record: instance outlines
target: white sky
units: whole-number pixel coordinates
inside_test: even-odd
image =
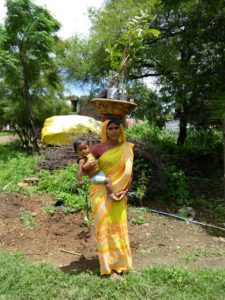
[[[50,11],[55,18],[61,23],[62,27],[58,34],[62,38],[67,38],[71,36],[76,33],[82,36],[87,36],[90,26],[87,9],[90,7],[100,8],[104,1],[102,0],[33,0],[35,4],[43,6]],[[0,23],[3,23],[4,17],[6,12],[6,8],[4,6],[5,0],[0,0]]]

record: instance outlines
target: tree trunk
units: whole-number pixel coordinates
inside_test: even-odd
[[[180,118],[179,131],[179,135],[177,141],[177,145],[183,145],[185,141],[186,137],[187,129],[187,121],[185,116],[184,113],[182,113]]]
[[[225,119],[224,117],[223,124],[223,138],[224,152],[224,174],[223,178],[224,184],[224,204],[225,202]]]
[[[23,67],[24,85],[24,94],[27,105],[28,113],[32,134],[33,135],[32,148],[33,153],[38,152],[39,148],[37,141],[38,137],[37,135],[37,131],[34,119],[34,115],[33,111],[31,95],[30,96],[29,87],[28,78],[26,70],[26,66],[23,62]]]

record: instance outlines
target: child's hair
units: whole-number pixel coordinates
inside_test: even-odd
[[[75,139],[73,143],[74,151],[77,152],[77,148],[80,144],[87,143],[85,144],[89,145],[88,141],[84,138],[77,138],[76,141]]]

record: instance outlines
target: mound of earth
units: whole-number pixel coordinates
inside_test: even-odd
[[[0,194],[0,250],[20,251],[26,254],[31,261],[50,263],[64,270],[94,271],[98,269],[98,262],[93,224],[90,229],[83,223],[83,216],[82,212],[76,213],[64,214],[60,208],[52,215],[42,209],[54,201],[49,195],[26,196],[18,194],[11,193],[9,194]],[[219,231],[213,235],[206,231],[206,228],[156,214],[138,210],[130,206],[128,209],[129,231],[134,267],[136,270],[157,264],[179,265],[195,267],[225,268],[225,244],[224,231]]]

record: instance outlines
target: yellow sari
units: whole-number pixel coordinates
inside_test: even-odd
[[[105,185],[103,184],[92,184],[90,197],[95,224],[97,246],[100,265],[100,275],[109,274],[114,270],[118,272],[128,270],[132,268],[132,261],[128,235],[126,206],[127,204],[127,198],[125,197],[120,201],[115,201],[108,197]],[[100,157],[98,161],[100,168],[112,181],[113,190],[115,194],[127,188],[130,182],[132,174],[133,158],[133,144],[124,142],[122,144],[103,153]]]

